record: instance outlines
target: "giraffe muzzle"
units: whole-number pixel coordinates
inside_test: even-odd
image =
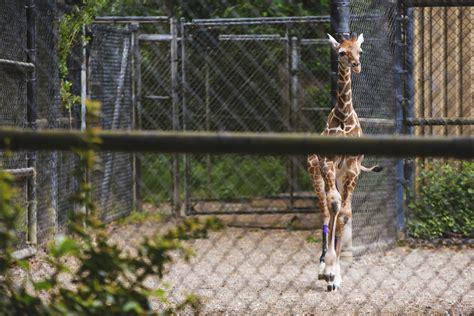
[[[360,62],[353,62],[351,65],[352,71],[355,73],[360,73],[361,71],[361,66]]]

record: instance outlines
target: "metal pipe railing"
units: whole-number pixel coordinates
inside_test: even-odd
[[[34,71],[35,70],[35,66],[33,63],[16,61],[12,60],[4,59],[0,59],[0,66],[7,66],[15,68],[19,70],[20,71],[30,73]]]
[[[98,151],[129,152],[183,153],[240,154],[263,155],[303,155],[313,153],[328,155],[354,155],[361,154],[390,157],[451,157],[461,159],[474,159],[474,137],[442,137],[392,136],[365,136],[360,138],[325,136],[299,133],[287,134],[283,133],[275,134],[186,132],[154,132],[100,131],[95,136],[101,141],[95,146]],[[34,150],[55,150],[70,151],[76,148],[85,148],[90,145],[86,141],[88,134],[76,131],[39,131],[4,129],[0,129],[0,149],[21,150],[29,149]]]
[[[100,17],[96,17],[94,20],[94,23],[101,24],[122,24],[135,23],[150,24],[162,22],[169,22],[170,17],[164,16],[104,16]]]
[[[404,5],[410,7],[453,7],[470,6],[474,6],[474,0],[404,0]]]
[[[474,125],[474,118],[469,117],[463,118],[465,117],[449,118],[443,117],[441,118],[410,118],[406,119],[405,124],[408,126],[443,126],[452,125],[456,126],[467,125]]]

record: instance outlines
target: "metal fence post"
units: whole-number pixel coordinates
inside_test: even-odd
[[[402,4],[400,1],[397,6],[397,12],[394,24],[394,37],[395,63],[394,67],[395,75],[396,108],[395,119],[396,119],[395,126],[397,134],[404,134],[404,121],[405,117],[404,112],[405,97],[404,90],[404,77],[406,73],[403,60],[404,56],[403,52],[404,44],[402,36],[402,25],[404,17]],[[399,238],[404,238],[405,222],[405,208],[404,187],[405,183],[404,168],[404,163],[403,159],[398,159],[396,163],[396,177],[397,179],[395,192],[396,196],[396,224]]]
[[[211,88],[210,81],[210,61],[211,63],[210,54],[210,48],[206,48],[204,52],[205,55],[204,58],[205,93],[205,131],[211,131],[210,117],[211,113],[210,106],[211,99],[210,92]],[[211,197],[211,187],[212,183],[211,177],[212,167],[211,158],[210,154],[206,154],[206,159],[207,193],[210,199]]]
[[[298,116],[297,114],[299,110],[299,80],[300,56],[300,52],[299,42],[297,37],[291,37],[290,42],[290,106],[290,114],[289,116],[290,120],[291,132],[298,132]],[[298,161],[295,159],[290,157],[289,161],[290,165],[289,189],[290,197],[290,209],[293,210],[294,206],[294,193],[296,188],[297,178],[297,169]]]
[[[29,128],[36,130],[37,110],[36,87],[36,56],[37,52],[36,47],[36,13],[35,0],[28,0],[26,8],[27,28],[27,41],[26,43],[27,61],[35,66],[28,79],[27,86],[27,120]],[[28,222],[28,242],[31,244],[37,244],[37,231],[36,186],[36,176],[32,177],[29,177],[27,181],[28,207],[28,214],[27,218]],[[29,168],[36,169],[36,160],[37,156],[35,151],[29,151],[27,164]]]
[[[330,12],[331,28],[332,33],[338,41],[344,36],[349,36],[350,30],[349,26],[350,16],[350,0],[331,0]],[[352,253],[352,219],[346,223],[342,240],[343,246],[341,254],[341,258],[345,261],[351,261],[353,256]],[[332,106],[335,106],[336,102],[338,85],[337,86],[338,66],[338,55],[333,48],[331,50],[331,94]]]
[[[404,124],[404,134],[413,135],[415,127],[406,125],[407,119],[413,119],[415,115],[415,92],[413,72],[414,70],[414,22],[413,18],[414,16],[414,8],[405,8],[406,11],[405,34],[406,53],[405,58],[406,72],[405,93],[406,101],[405,99]],[[414,184],[415,168],[415,160],[407,158],[404,164],[404,177],[406,194],[405,195],[405,212],[404,216],[406,217],[409,210],[409,206],[411,195],[407,192],[415,192]]]
[[[88,57],[88,44],[83,38],[81,42],[81,65],[80,72],[81,94],[81,104],[79,114],[79,126],[81,131],[85,131],[87,127],[86,117],[87,111],[86,103],[89,96],[88,82],[87,81],[90,69],[89,70]],[[83,175],[83,179],[76,179],[76,185],[78,189],[80,181],[85,181],[90,184],[91,176],[89,171],[88,171]],[[75,202],[74,206],[74,210],[80,213],[85,214],[88,210],[86,209],[86,205],[77,205]],[[85,25],[82,29],[82,35],[85,35],[87,30]],[[80,160],[78,163],[82,163]]]
[[[350,0],[331,0],[330,9],[330,16],[331,32],[334,37],[339,41],[341,36],[348,36],[350,32],[349,24],[350,18]],[[331,48],[331,101],[332,99],[331,105],[334,106],[336,102],[337,86],[338,58],[338,54]]]
[[[131,58],[132,102],[132,130],[141,130],[141,110],[139,104],[140,104],[141,82],[141,62],[140,49],[138,37],[139,23],[134,22],[129,25],[131,32],[131,51],[132,53]],[[141,166],[141,154],[137,153],[133,153],[133,181],[134,185],[133,200],[134,209],[140,213],[142,210],[142,198],[141,193],[142,189]]]
[[[178,111],[179,97],[178,92],[179,86],[178,75],[178,41],[177,22],[175,18],[170,18],[170,29],[171,41],[170,45],[171,67],[171,77],[172,111],[172,127],[175,132],[179,129],[179,122]],[[179,215],[180,206],[179,173],[179,164],[178,155],[174,154],[172,159],[173,179],[173,211],[175,215]]]
[[[187,95],[189,87],[187,81],[187,53],[186,48],[187,36],[188,36],[185,24],[185,19],[181,18],[180,22],[181,34],[181,91],[182,113],[182,130],[185,131],[187,130],[187,121],[188,117],[187,108]],[[183,181],[184,199],[184,206],[183,204],[184,211],[182,215],[190,215],[190,194],[191,194],[189,182],[190,170],[190,163],[188,155],[184,153],[183,157],[184,171]]]

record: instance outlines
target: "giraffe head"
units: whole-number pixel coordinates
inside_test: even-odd
[[[361,73],[360,54],[362,52],[361,45],[364,41],[364,37],[361,33],[358,37],[355,33],[350,39],[344,38],[339,42],[331,36],[332,35],[327,34],[332,46],[336,51],[338,53],[339,59],[346,67],[350,67],[353,72],[357,73]]]

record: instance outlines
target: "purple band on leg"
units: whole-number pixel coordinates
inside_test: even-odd
[[[323,225],[323,233],[327,234],[329,231],[328,225]]]

